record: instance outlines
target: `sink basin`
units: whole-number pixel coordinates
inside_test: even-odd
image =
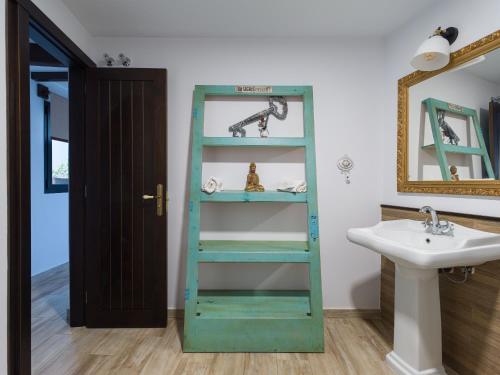
[[[440,268],[462,266],[471,266],[498,259],[500,258],[500,235],[481,231],[454,224],[454,235],[433,235],[425,231],[422,222],[407,219],[381,222],[372,227],[348,229],[347,238],[353,242],[368,248],[385,256],[393,261],[411,268]]]
[[[387,257],[396,263],[395,273],[394,340],[394,349],[386,356],[386,360],[395,373],[401,375],[446,375],[442,362],[441,320],[438,269],[448,267],[477,265],[489,261],[500,259],[500,235],[472,229],[454,224],[454,235],[434,235],[426,232],[422,222],[410,220],[395,220],[382,222],[368,228],[353,228],[348,230],[347,237],[350,241],[363,246]]]

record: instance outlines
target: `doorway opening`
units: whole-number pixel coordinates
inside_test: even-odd
[[[37,33],[30,30],[30,67],[29,72],[30,94],[30,138],[31,232],[31,352],[32,374],[36,374],[43,370],[43,358],[47,357],[46,351],[53,347],[69,326],[70,307],[69,294],[70,279],[69,270],[69,147],[69,97],[68,66],[45,48],[46,40],[40,38]]]
[[[57,324],[76,326],[85,324],[84,252],[85,188],[85,115],[85,70],[96,66],[59,28],[30,1],[20,0],[8,0],[7,5],[7,143],[8,167],[8,374],[31,374],[32,325],[45,328],[45,332],[34,329],[40,339],[33,339],[33,345],[50,346],[50,342],[46,341],[47,332],[55,332]],[[58,290],[39,282],[38,288],[31,291],[32,275],[35,288],[43,272],[51,270],[66,284]],[[54,319],[49,319],[48,311],[52,311]],[[67,270],[52,269],[57,265]]]
[[[97,69],[92,61],[51,21],[29,0],[8,0],[7,5],[7,32],[8,226],[8,352],[9,374],[24,375],[32,373],[31,347],[49,348],[49,356],[39,355],[45,365],[35,361],[34,372],[59,373],[46,364],[61,365],[57,354],[64,350],[73,356],[72,338],[68,326],[107,327],[166,327],[166,240],[167,199],[166,124],[166,69]],[[48,256],[60,244],[67,245],[69,265],[65,265],[64,251],[58,252],[62,257]],[[67,200],[59,216],[56,211],[56,197]],[[67,90],[67,114],[57,105],[65,102],[62,90]],[[32,306],[33,310],[33,325],[43,326],[32,339]],[[44,54],[50,63],[41,63],[39,54]],[[92,331],[81,329],[90,335]]]

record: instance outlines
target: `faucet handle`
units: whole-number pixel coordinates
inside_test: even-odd
[[[424,229],[428,230],[432,225],[430,220],[431,219],[427,218],[426,219],[422,221],[422,226],[423,224]]]
[[[440,222],[440,229],[441,233],[446,234],[453,234],[454,228],[454,224],[449,222],[448,220],[444,220]]]

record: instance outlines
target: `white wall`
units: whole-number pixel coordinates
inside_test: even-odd
[[[383,122],[384,136],[381,150],[383,154],[383,166],[382,173],[383,179],[382,202],[388,204],[417,207],[428,204],[439,210],[445,210],[492,216],[500,216],[500,199],[492,197],[474,197],[410,194],[397,193],[396,178],[397,104],[397,80],[413,71],[409,62],[419,44],[438,26],[456,26],[459,30],[459,36],[457,40],[452,46],[452,50],[458,49],[500,28],[500,2],[496,0],[482,0],[473,2],[465,0],[448,0],[439,3],[404,27],[400,34],[396,33],[387,38],[385,45],[384,86],[385,97]]]
[[[61,0],[32,0],[33,3],[44,13],[84,52],[90,57],[94,55],[95,51],[93,38],[81,24],[79,21]]]
[[[45,194],[44,187],[44,100],[36,95],[37,82],[31,80],[30,114],[31,118],[31,243],[31,274],[35,275],[61,264],[68,262],[69,258],[69,208],[68,193],[57,193]],[[56,115],[53,106],[51,116]]]
[[[188,162],[193,88],[195,84],[266,84],[313,85],[314,90],[320,229],[323,281],[324,305],[328,308],[377,308],[379,304],[379,257],[364,249],[351,245],[345,238],[347,227],[374,224],[379,218],[379,174],[380,114],[382,91],[382,56],[379,41],[367,39],[282,40],[232,39],[171,39],[97,38],[97,61],[105,51],[115,56],[122,51],[131,57],[135,67],[157,67],[169,69],[168,130],[168,168],[170,205],[169,210],[169,302],[169,307],[182,307],[182,292],[185,276],[187,201]],[[282,220],[289,219],[284,227],[299,233],[298,222],[290,219],[298,208],[284,211],[278,208],[268,208],[263,218],[258,211],[246,212],[242,209],[239,214],[233,213],[239,208],[217,211],[224,219],[205,220],[209,232],[220,232],[238,239],[238,230],[254,229],[270,236],[280,232],[275,224],[261,221],[276,215]],[[214,278],[216,271],[207,271],[204,277],[209,285],[241,283],[254,286],[262,275],[250,274]],[[351,185],[346,185],[336,166],[337,159],[348,153],[356,164]],[[251,114],[246,110],[236,115],[220,113],[218,127],[224,132],[232,120]],[[233,172],[244,176],[248,167],[241,158],[241,163],[229,170],[219,166],[219,174],[231,179]],[[270,126],[271,135],[286,126],[272,118]],[[271,278],[283,273],[283,269],[271,269],[267,275]],[[262,177],[271,175],[262,160],[261,167]],[[294,269],[284,280],[280,277],[280,286],[293,278]]]

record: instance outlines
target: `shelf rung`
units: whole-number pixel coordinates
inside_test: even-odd
[[[203,137],[203,145],[209,147],[306,147],[306,140],[303,138],[270,138],[248,137],[243,138],[237,137]]]
[[[310,255],[307,241],[242,241],[220,240],[202,240],[199,245],[198,258],[199,262],[253,262],[258,263],[262,262],[305,263],[310,262]]]
[[[483,155],[484,153],[482,149],[481,148],[469,147],[454,145],[448,144],[444,144],[446,145],[442,145],[442,149],[446,152],[451,153],[461,154],[476,155]],[[434,144],[430,144],[428,145],[422,146],[422,149],[429,149],[433,150],[436,148]]]
[[[310,312],[310,302],[309,291],[305,290],[296,291],[284,290],[265,291],[261,290],[245,290],[241,291],[231,290],[198,290],[197,317],[201,319],[311,319]]]
[[[279,202],[302,203],[307,203],[307,193],[292,193],[271,191],[259,192],[249,192],[237,190],[226,190],[228,191],[217,192],[212,194],[208,194],[204,192],[201,192],[200,201],[203,202]]]

